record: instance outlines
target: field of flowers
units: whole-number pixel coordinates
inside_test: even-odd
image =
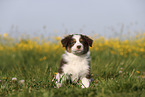
[[[55,85],[53,80],[59,66],[59,62],[64,51],[60,42],[61,38],[59,37],[55,37],[50,39],[48,38],[43,39],[38,37],[30,38],[22,39],[24,38],[16,39],[11,37],[6,33],[0,36],[0,96],[10,96],[14,97],[18,96],[25,97],[43,97],[74,96],[94,97],[97,96],[126,96],[145,97],[145,33],[136,36],[136,37],[124,40],[121,40],[117,38],[113,38],[107,39],[103,37],[97,36],[99,37],[92,37],[94,40],[93,46],[91,49],[90,47],[92,60],[91,63],[91,75],[93,79],[90,88],[86,89],[81,89],[80,86],[68,84],[58,89],[54,87]]]

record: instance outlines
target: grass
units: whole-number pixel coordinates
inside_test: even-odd
[[[105,49],[101,50],[96,50],[96,44],[91,50],[91,55],[92,59],[91,64],[91,73],[93,80],[91,83],[90,87],[86,89],[83,89],[79,86],[70,84],[64,85],[60,88],[54,88],[55,84],[55,82],[51,80],[53,79],[57,71],[61,57],[61,56],[64,52],[64,49],[60,49],[61,46],[57,47],[59,48],[54,49],[52,45],[56,46],[54,45],[60,45],[58,44],[53,43],[48,45],[50,46],[45,48],[49,50],[47,50],[31,48],[32,49],[23,49],[17,48],[17,44],[13,44],[12,48],[14,49],[15,47],[15,50],[9,49],[8,48],[12,47],[7,44],[5,44],[5,45],[1,43],[1,46],[3,46],[3,48],[0,52],[0,96],[21,97],[75,97],[73,96],[80,97],[114,97],[119,96],[130,97],[145,97],[145,61],[143,56],[144,52],[140,53],[136,53],[139,55],[137,56],[133,56],[132,54],[128,54],[124,56],[120,55],[120,53],[116,53],[116,54],[109,52],[113,49],[109,47],[105,47]],[[42,47],[42,45],[39,46]],[[23,80],[24,82],[21,81]]]

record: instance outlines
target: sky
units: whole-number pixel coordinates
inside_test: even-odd
[[[98,34],[104,36],[119,36],[122,31],[123,34],[127,34],[131,35],[136,32],[145,32],[145,0],[0,0],[0,34],[7,33],[11,35],[16,36],[20,35],[24,33],[33,36],[41,35],[41,34],[45,36],[60,36],[65,34],[80,33],[89,35],[91,34],[93,35]]]

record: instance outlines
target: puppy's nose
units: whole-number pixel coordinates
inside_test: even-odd
[[[81,47],[81,45],[78,45],[77,48],[80,49]]]

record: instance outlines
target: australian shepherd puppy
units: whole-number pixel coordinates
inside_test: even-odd
[[[61,40],[63,47],[65,47],[65,54],[62,55],[62,59],[60,63],[60,68],[59,66],[58,73],[56,75],[56,86],[59,88],[66,80],[71,79],[71,82],[75,83],[79,83],[80,84],[82,88],[88,88],[90,84],[91,79],[90,72],[90,55],[89,46],[92,47],[93,40],[91,39],[87,36],[80,34],[75,34],[67,36],[65,38]]]

